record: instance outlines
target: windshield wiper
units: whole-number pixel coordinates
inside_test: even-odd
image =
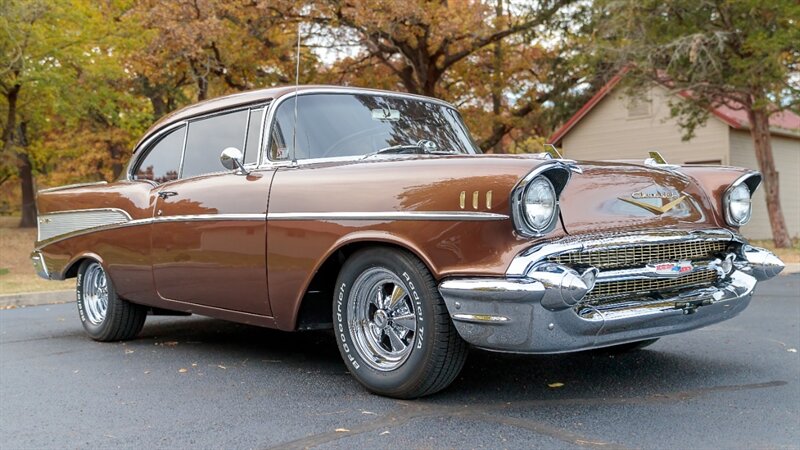
[[[403,144],[386,147],[367,154],[361,159],[365,159],[376,155],[383,154],[397,153],[399,154],[403,153],[407,153],[407,150],[415,150],[414,154],[415,153],[425,153],[424,147],[419,143],[415,144]]]
[[[414,144],[401,144],[388,147],[366,154],[362,159],[381,154],[396,153],[400,154],[404,153],[408,153],[407,150],[415,150],[414,153],[421,154],[452,154],[457,152],[455,152],[437,149],[437,145],[432,141],[423,139]]]

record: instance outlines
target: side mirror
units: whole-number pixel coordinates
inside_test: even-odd
[[[229,170],[238,170],[240,174],[245,174],[249,173],[245,170],[243,163],[243,157],[242,152],[238,149],[234,147],[228,147],[223,150],[220,156],[220,161],[223,167]]]

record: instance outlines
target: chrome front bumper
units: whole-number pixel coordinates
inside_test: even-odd
[[[564,248],[562,244],[548,244],[524,253],[513,262],[506,276],[501,278],[453,278],[444,280],[439,287],[458,332],[469,343],[477,347],[495,351],[519,353],[556,353],[585,350],[648,339],[695,329],[734,317],[748,306],[757,282],[771,278],[782,270],[784,264],[769,251],[744,244],[738,253],[700,266],[702,270],[715,269],[720,276],[714,286],[685,290],[671,297],[652,297],[605,306],[592,306],[580,302],[597,281],[624,276],[637,277],[642,275],[634,270],[627,274],[616,271],[604,273],[592,268],[579,273],[566,266],[546,262],[546,257]],[[711,239],[720,238],[716,233],[709,236],[704,232],[678,236],[658,234],[652,242],[669,242],[707,237]],[[594,241],[577,245],[615,245],[608,241]],[[741,242],[741,238],[724,230],[721,236]],[[576,240],[568,244],[574,247]]]

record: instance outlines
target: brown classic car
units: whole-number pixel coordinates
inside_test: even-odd
[[[79,318],[90,337],[101,342],[135,338],[149,313],[190,313],[283,330],[332,329],[347,368],[369,391],[406,399],[431,394],[448,386],[462,369],[469,346],[501,352],[558,353],[606,347],[616,350],[639,348],[663,336],[710,325],[735,316],[747,307],[757,281],[775,276],[784,266],[771,252],[750,246],[737,230],[750,219],[750,197],[762,179],[757,172],[736,168],[669,165],[657,153],[642,161],[570,161],[548,153],[525,155],[482,155],[454,107],[440,100],[399,93],[360,89],[309,86],[254,91],[203,102],[175,112],[156,123],[136,146],[128,168],[120,180],[40,190],[38,240],[32,259],[40,276],[50,279],[76,278]]]

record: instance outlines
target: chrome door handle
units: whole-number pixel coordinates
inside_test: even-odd
[[[169,197],[178,195],[178,193],[173,191],[162,191],[158,193],[158,196],[163,199],[165,199]]]

